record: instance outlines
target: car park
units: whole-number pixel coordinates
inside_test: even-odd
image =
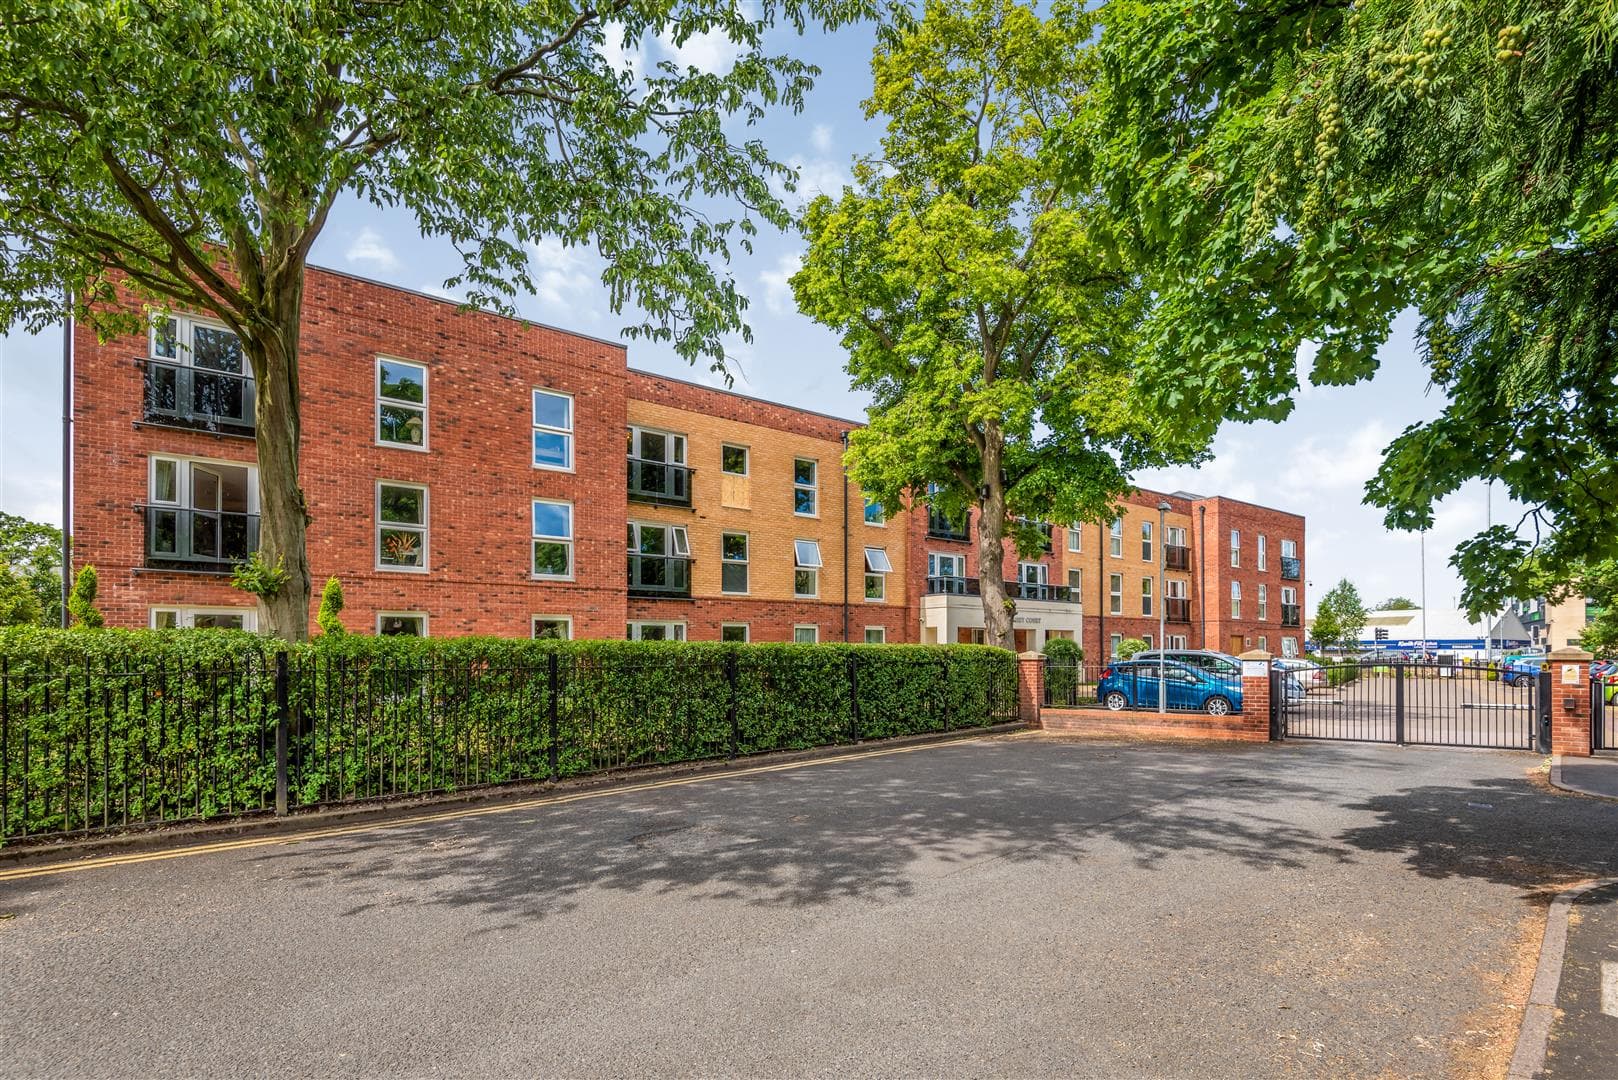
[[[1503,660],[1499,670],[1499,680],[1515,687],[1525,687],[1533,683],[1538,677],[1543,668],[1545,660],[1544,656],[1524,656],[1514,659]]]
[[[1273,666],[1295,677],[1305,690],[1324,689],[1329,685],[1327,673],[1322,666],[1312,661],[1300,658],[1282,658],[1272,661]]]
[[[1179,663],[1233,683],[1239,690],[1242,666],[1241,660],[1233,655],[1212,650],[1174,649],[1165,650],[1153,649],[1137,653],[1129,659],[1134,662],[1145,662],[1154,665],[1160,658],[1167,663]],[[1272,666],[1283,671],[1283,704],[1287,707],[1295,706],[1306,698],[1306,688],[1294,672],[1288,671],[1283,667],[1284,659],[1272,659]]]
[[[1242,693],[1239,678],[1216,674],[1184,663],[1155,659],[1144,661],[1136,658],[1125,661],[1113,661],[1103,672],[1097,687],[1097,698],[1108,710],[1117,711],[1128,708],[1154,708],[1158,707],[1160,679],[1165,689],[1165,708],[1179,711],[1196,710],[1220,717],[1242,709]]]

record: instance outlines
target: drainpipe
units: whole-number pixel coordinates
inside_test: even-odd
[[[1206,506],[1200,506],[1199,511],[1199,528],[1198,551],[1199,573],[1199,635],[1201,639],[1201,648],[1207,649],[1206,628],[1206,616],[1208,603],[1206,589]]]
[[[846,455],[849,443],[849,432],[845,430],[840,435],[845,458],[841,463],[840,473],[844,477],[842,503],[842,560],[843,570],[842,639],[845,643],[849,643],[850,599],[849,586],[851,571],[849,560],[848,476],[846,465]]]
[[[1108,648],[1108,638],[1106,632],[1106,615],[1110,601],[1110,588],[1107,582],[1105,556],[1102,549],[1109,541],[1105,525],[1098,528],[1097,557],[1097,580],[1099,601],[1098,608],[1099,617],[1097,651],[1102,651]],[[1103,664],[1111,658],[1110,654],[1099,659]]]
[[[62,391],[62,420],[63,424],[61,469],[62,483],[62,538],[61,627],[67,628],[70,620],[67,605],[72,583],[72,569],[70,553],[72,494],[72,390],[73,356],[72,341],[74,326],[72,311],[72,295],[70,290],[64,293],[66,303],[63,322]]]

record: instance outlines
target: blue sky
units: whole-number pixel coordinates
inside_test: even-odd
[[[1370,603],[1397,592],[1420,598],[1419,537],[1385,531],[1378,512],[1360,504],[1362,489],[1387,441],[1409,424],[1437,415],[1442,400],[1429,387],[1413,348],[1414,317],[1406,317],[1383,353],[1380,373],[1370,382],[1349,388],[1304,388],[1292,417],[1280,424],[1226,425],[1215,445],[1215,460],[1199,469],[1161,470],[1136,477],[1142,486],[1226,494],[1307,515],[1309,606],[1340,576],[1354,580]],[[753,255],[737,257],[730,270],[751,301],[752,344],[731,343],[735,389],[781,402],[854,418],[862,416],[866,399],[849,389],[836,337],[797,313],[786,283],[804,246],[798,237],[768,231],[758,238]],[[875,149],[881,130],[864,118],[859,104],[868,90],[872,34],[865,27],[795,40],[776,34],[775,47],[795,50],[824,69],[804,113],[772,115],[758,131],[776,156],[801,170],[800,197],[838,189],[848,178],[853,157]],[[13,335],[0,339],[0,509],[53,523],[60,521],[60,334]],[[311,261],[415,289],[437,291],[458,265],[449,246],[420,236],[409,213],[350,201],[335,209]],[[596,259],[586,250],[549,243],[535,250],[535,294],[518,301],[525,318],[613,338],[624,321],[609,311]],[[1446,562],[1456,543],[1484,526],[1486,497],[1482,485],[1470,485],[1444,501],[1426,543],[1428,603],[1451,606],[1460,586]],[[703,37],[677,48],[660,40],[616,57],[631,66],[668,58],[712,70],[729,64],[729,42]],[[635,367],[712,381],[661,346],[631,342],[628,356]],[[1494,519],[1504,519],[1504,500],[1495,498]]]

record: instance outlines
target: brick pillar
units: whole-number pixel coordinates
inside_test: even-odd
[[[1243,662],[1244,673],[1241,680],[1243,701],[1242,714],[1243,725],[1251,738],[1268,740],[1270,736],[1270,673],[1272,654],[1263,650],[1251,650],[1240,655],[1239,659]],[[1262,674],[1247,676],[1246,669],[1250,663],[1262,663]]]
[[[1028,727],[1042,728],[1041,711],[1044,694],[1044,656],[1037,652],[1025,652],[1018,655],[1018,707],[1019,717]]]
[[[1590,756],[1592,748],[1590,687],[1588,666],[1593,657],[1592,653],[1573,648],[1562,648],[1548,654],[1546,665],[1550,672],[1549,702],[1552,754],[1568,756]]]

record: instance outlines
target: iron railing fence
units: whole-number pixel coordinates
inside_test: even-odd
[[[990,726],[1018,718],[1016,668],[1010,655],[924,656],[876,650],[739,650],[614,656],[556,650],[513,660],[358,658],[337,653],[245,654],[232,662],[188,665],[171,660],[20,666],[0,657],[0,839],[59,836],[441,792]]]
[[[252,437],[255,433],[255,382],[250,375],[176,363],[154,358],[137,360],[144,368],[143,418],[146,423],[199,429],[216,433]]]
[[[1597,677],[1590,680],[1591,714],[1591,747],[1593,752],[1618,751],[1618,708],[1613,699],[1618,693],[1618,688],[1607,683],[1604,678]]]
[[[1242,711],[1241,683],[1238,679],[1187,678],[1177,663],[1165,664],[1160,681],[1157,665],[1150,660],[1095,663],[1048,657],[1044,659],[1044,706],[1054,708],[1157,709],[1161,687],[1165,711],[1188,712],[1238,713]]]
[[[1020,600],[1082,604],[1082,594],[1068,586],[1051,584],[1047,582],[1030,582],[1015,580],[1004,580],[1003,586],[1008,597]],[[981,592],[981,580],[975,577],[947,576],[931,576],[926,579],[926,591],[928,595],[944,595],[979,596]]]
[[[656,555],[629,553],[627,559],[628,591],[630,595],[659,596],[689,596],[691,588],[691,558],[686,556]]]
[[[691,506],[691,468],[680,464],[642,459],[631,456],[628,460],[628,496],[634,500],[667,505]]]
[[[1285,737],[1402,744],[1529,749],[1540,747],[1545,734],[1541,720],[1539,679],[1504,682],[1490,665],[1343,661],[1326,666],[1327,686],[1300,680],[1305,692],[1286,702]]]
[[[1090,708],[1099,706],[1096,692],[1102,673],[1107,667],[1105,663],[1083,661],[1075,658],[1045,657],[1043,677],[1043,706],[1050,708]]]
[[[144,519],[145,565],[150,568],[173,568],[227,574],[259,546],[260,518],[259,514],[163,505],[142,505],[137,508]]]

